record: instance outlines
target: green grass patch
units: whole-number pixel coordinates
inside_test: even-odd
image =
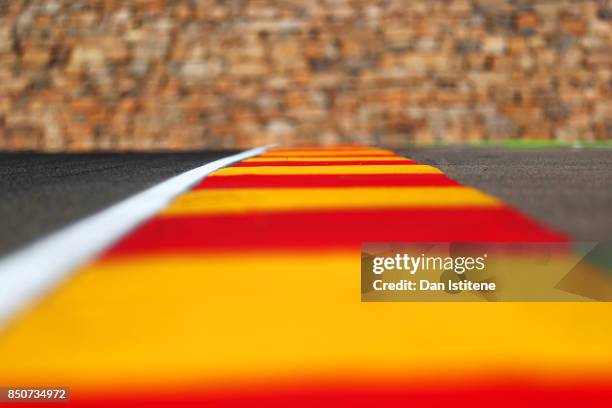
[[[532,149],[555,148],[612,148],[612,140],[600,141],[586,141],[570,142],[551,140],[506,140],[502,141],[487,141],[473,142],[462,144],[453,144],[437,143],[429,144],[425,143],[420,145],[427,146],[460,146],[483,147],[509,148],[516,149]]]

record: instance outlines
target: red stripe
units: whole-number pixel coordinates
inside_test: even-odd
[[[474,209],[453,209],[322,211],[211,216],[185,216],[156,218],[144,224],[108,252],[109,256],[126,255],[142,253],[211,251],[218,250],[300,249],[345,247],[358,248],[362,242],[554,242],[567,240],[563,235],[549,231],[509,208],[478,208]]]
[[[212,177],[205,178],[195,189],[210,188],[264,188],[333,187],[380,187],[403,186],[407,187],[414,186],[458,186],[458,183],[442,174],[389,174],[387,175],[251,175]]]
[[[328,161],[322,162],[300,161],[289,161],[281,160],[277,161],[253,162],[241,162],[234,165],[231,167],[248,167],[271,166],[327,166],[336,165],[334,166],[343,165],[413,165],[418,163],[407,159],[405,160],[387,160],[365,161],[361,161],[357,160],[353,161]]]
[[[183,390],[167,390],[152,389],[147,391],[123,392],[111,391],[84,395],[74,392],[68,404],[36,403],[37,407],[65,406],[86,408],[119,407],[141,408],[176,407],[190,408],[201,407],[220,408],[253,407],[281,408],[292,407],[340,407],[363,408],[386,407],[484,407],[521,408],[562,407],[609,407],[612,396],[612,384],[609,380],[572,382],[536,382],[516,380],[481,381],[474,383],[450,383],[444,380],[437,383],[394,383],[390,385],[380,385],[376,380],[371,384],[360,384],[281,387],[272,390],[270,385],[244,390],[226,389],[214,390],[187,388]],[[31,403],[11,403],[16,407],[34,406]]]

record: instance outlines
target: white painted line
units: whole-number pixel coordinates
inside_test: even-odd
[[[176,196],[186,191],[212,172],[234,163],[261,154],[270,147],[262,147],[224,158],[183,173],[148,189],[31,244],[23,249],[0,260],[0,329],[4,326],[13,315],[30,304],[38,297],[55,287],[66,278],[78,267],[91,260],[135,227],[167,207]]]

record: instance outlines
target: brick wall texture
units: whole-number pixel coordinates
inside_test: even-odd
[[[96,1],[64,0],[34,1],[0,0],[0,149],[60,151],[240,148],[264,144],[367,143],[402,145],[411,142],[459,142],[502,139],[601,140],[612,138],[612,1],[520,0],[185,0]]]

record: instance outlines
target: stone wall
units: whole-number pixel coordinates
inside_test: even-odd
[[[514,138],[551,139],[568,141],[611,139],[612,131],[612,1],[598,0],[573,1],[465,0],[184,0],[85,1],[75,0],[24,1],[0,0],[0,149],[35,149],[51,151],[183,149],[245,147],[267,143],[370,143],[401,145],[411,142],[457,142]]]

